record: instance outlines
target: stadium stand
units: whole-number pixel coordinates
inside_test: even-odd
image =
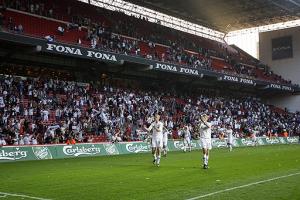
[[[155,90],[141,85],[138,81],[130,87],[126,87],[128,80],[123,80],[118,84],[112,83],[100,84],[88,81],[80,83],[70,72],[62,70],[12,64],[1,68],[0,89],[0,95],[1,135],[6,144],[11,145],[64,143],[71,137],[76,138],[76,142],[97,142],[112,141],[113,137],[120,136],[122,141],[130,141],[143,140],[143,125],[151,123],[154,112],[162,112],[167,127],[172,133],[172,138],[178,138],[181,125],[188,123],[194,126],[199,115],[204,112],[209,114],[214,127],[214,137],[218,137],[218,133],[224,126],[229,125],[233,127],[236,137],[246,137],[253,133],[259,136],[274,136],[283,135],[287,132],[289,136],[300,135],[300,113],[292,113],[264,103],[261,99],[256,96],[237,92],[231,93],[222,91],[218,89],[203,89],[199,92],[188,94],[183,90],[175,92],[159,83]],[[0,24],[4,31],[62,43],[75,44],[84,47],[92,48],[154,60],[205,70],[218,72],[247,78],[267,81],[273,83],[291,84],[291,82],[273,73],[269,68],[239,49],[222,43],[167,28],[150,22],[145,18],[138,18],[92,6],[76,1],[61,1],[57,0],[43,1],[1,0],[0,4],[2,8],[0,15]]]
[[[291,84],[291,81],[287,80],[269,70],[268,66],[263,65],[256,60],[242,55],[242,53],[234,48],[225,44],[170,29],[157,24],[148,22],[147,19],[140,19],[128,16],[122,13],[110,11],[81,3],[77,1],[64,1],[63,3],[57,0],[43,2],[39,1],[15,1],[3,1],[2,4],[7,9],[3,12],[4,18],[4,25],[8,30],[37,37],[47,38],[51,37],[51,40],[82,45],[88,47],[96,48],[158,60],[165,62],[174,63],[185,65],[190,67],[217,71],[223,73],[242,76],[242,77],[256,79],[279,83]],[[63,28],[64,32],[57,31],[59,27]],[[22,31],[17,30],[21,24]]]
[[[287,132],[289,136],[300,134],[300,113],[289,113],[284,110],[265,104],[258,98],[236,93],[229,94],[215,89],[202,89],[200,94],[186,94],[182,91],[170,91],[162,86],[152,90],[148,87],[140,88],[138,83],[132,84],[136,87],[130,87],[125,83],[101,85],[97,84],[76,82],[65,71],[57,72],[41,67],[39,71],[33,72],[30,67],[17,66],[9,66],[14,68],[13,73],[23,71],[28,73],[21,76],[11,75],[9,71],[3,71],[0,79],[1,107],[0,111],[1,135],[7,145],[49,144],[58,143],[65,143],[70,136],[76,138],[77,142],[93,142],[112,141],[112,137],[118,133],[123,141],[131,141],[142,140],[143,125],[148,124],[153,120],[153,113],[162,112],[167,128],[173,133],[171,138],[178,138],[178,132],[182,125],[188,123],[194,127],[198,116],[203,112],[209,114],[214,127],[214,137],[218,137],[219,130],[226,125],[232,125],[236,137],[246,137],[253,133],[259,136],[280,136]],[[198,137],[194,133],[193,138]],[[42,74],[46,76],[35,76]]]

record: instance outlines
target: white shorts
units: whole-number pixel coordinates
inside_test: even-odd
[[[203,138],[200,139],[200,140],[202,148],[211,150],[212,149],[212,145],[210,137],[209,139]]]
[[[163,146],[167,147],[168,140],[168,136],[169,135],[165,134],[163,136]]]
[[[155,136],[157,137],[152,137],[152,148],[157,148],[155,147],[162,148],[163,146],[163,137],[161,136]]]
[[[227,141],[227,143],[232,145],[233,143],[233,138],[228,138]]]
[[[184,138],[183,142],[185,143],[183,144],[187,144],[190,145],[191,143],[191,141],[189,137],[185,137],[187,138]]]

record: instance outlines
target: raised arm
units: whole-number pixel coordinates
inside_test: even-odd
[[[144,126],[144,129],[149,132],[153,129],[153,123],[147,128],[148,127]]]
[[[204,124],[205,126],[205,127],[200,127],[203,128],[204,128],[207,127],[205,128],[211,128],[211,125],[207,122],[205,122],[202,118],[201,116],[200,119],[202,123],[201,125]]]

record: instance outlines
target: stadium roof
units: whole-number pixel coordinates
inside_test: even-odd
[[[278,23],[298,19],[300,19],[300,0],[162,0],[126,0],[126,1],[158,11],[176,17],[223,32],[226,32],[265,25]]]

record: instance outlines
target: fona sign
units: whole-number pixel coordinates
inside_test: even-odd
[[[100,52],[95,51],[87,50],[85,56],[84,54],[85,51],[81,50],[80,48],[76,48],[67,46],[53,44],[47,43],[47,48],[45,48],[49,51],[52,51],[67,54],[76,55],[80,56],[84,56],[91,58],[95,58],[105,60],[118,62],[116,56],[108,53]]]

